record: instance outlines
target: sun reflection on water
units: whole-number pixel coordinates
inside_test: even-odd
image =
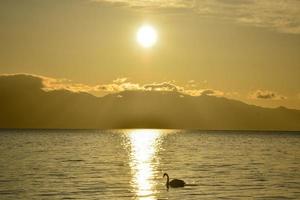
[[[161,133],[159,130],[147,129],[141,129],[139,130],[133,130],[129,132],[128,137],[130,144],[131,151],[130,152],[130,164],[133,176],[132,177],[132,184],[134,191],[139,199],[146,200],[151,200],[156,199],[155,196],[157,192],[155,188],[154,179],[153,181],[154,175],[154,171],[156,168],[158,160],[156,159],[156,155],[159,148]]]

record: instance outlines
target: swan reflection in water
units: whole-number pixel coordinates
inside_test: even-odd
[[[156,199],[155,195],[157,192],[155,188],[156,185],[154,181],[154,171],[156,170],[158,162],[157,154],[161,140],[162,134],[161,130],[149,129],[139,129],[133,130],[128,132],[127,137],[129,145],[130,151],[130,165],[132,173],[132,179],[131,183],[134,191],[136,195],[139,199],[145,200],[149,200]]]

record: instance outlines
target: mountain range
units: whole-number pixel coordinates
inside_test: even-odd
[[[0,128],[13,128],[52,129],[56,128],[61,129],[85,129],[130,128],[157,128],[188,129],[217,130],[284,130],[291,131],[300,130],[300,110],[289,109],[284,107],[272,108],[266,108],[247,104],[240,101],[219,97],[206,95],[196,96],[185,95],[175,91],[125,91],[100,97],[94,96],[88,93],[80,92],[74,92],[67,90],[62,90],[44,91],[42,81],[35,77],[25,76],[8,76],[0,79]]]

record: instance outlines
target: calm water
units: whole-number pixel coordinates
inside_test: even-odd
[[[21,130],[17,131],[7,130],[0,131],[0,199],[122,199],[139,199],[143,200],[166,199],[300,199],[300,133],[244,132],[214,132],[170,130],[150,130],[109,130],[105,131],[95,130],[82,131],[66,130],[55,131],[43,130]],[[189,184],[195,184],[184,188],[166,190],[165,181],[162,177],[164,172],[168,172],[171,177],[182,179]]]

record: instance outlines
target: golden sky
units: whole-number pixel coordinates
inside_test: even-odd
[[[154,0],[150,1],[126,0],[26,0],[2,0],[0,4],[0,36],[1,40],[0,51],[0,74],[26,73],[55,78],[56,82],[67,84],[71,87],[87,89],[94,94],[99,95],[134,88],[143,88],[148,85],[174,87],[192,95],[199,95],[205,91],[211,90],[212,94],[240,100],[253,104],[272,107],[281,105],[300,110],[300,2],[296,0],[242,0]],[[139,27],[146,23],[150,24],[155,28],[158,34],[158,41],[152,48],[146,49],[136,43],[136,34]]]

